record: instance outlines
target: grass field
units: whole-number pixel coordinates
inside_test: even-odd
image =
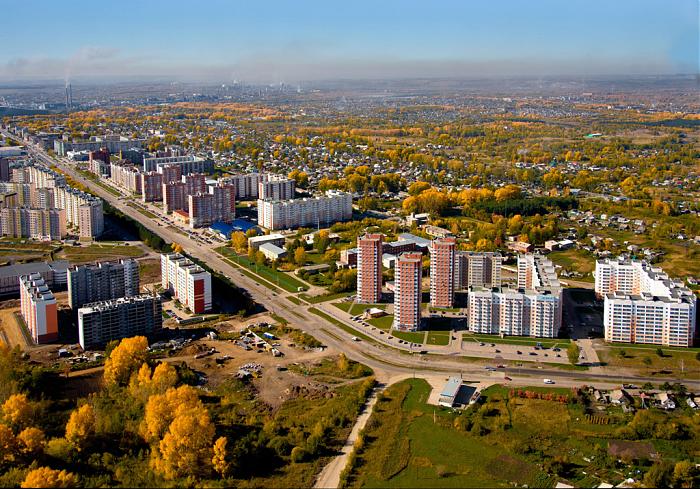
[[[348,333],[369,342],[378,343],[374,339],[365,334],[360,331],[355,329],[344,323],[330,316],[324,312],[319,310],[314,307],[310,307],[308,311],[332,323]]]
[[[362,314],[367,309],[372,308],[376,308],[384,310],[386,309],[386,304],[354,304],[350,302],[341,302],[339,303],[334,303],[333,305],[338,308],[348,313],[353,316]]]
[[[448,345],[450,340],[451,333],[448,331],[429,331],[427,338],[427,344],[436,345]]]
[[[652,435],[652,439],[620,434],[631,428],[634,415],[623,413],[619,407],[607,407],[601,411],[588,406],[588,398],[576,396],[568,388],[522,387],[522,395],[498,384],[482,391],[482,401],[461,412],[425,404],[431,389],[423,379],[409,379],[388,387],[380,397],[363,433],[345,482],[347,487],[508,487],[516,486],[553,487],[556,481],[563,481],[577,487],[596,487],[602,482],[617,484],[630,475],[638,479],[652,464],[643,460],[650,447],[671,464],[681,460],[691,460],[700,443],[691,437],[683,440],[661,440],[662,435]],[[673,422],[692,423],[691,415],[653,411],[656,427]],[[638,454],[619,463],[620,457],[608,451],[620,443],[628,443],[638,449]],[[557,396],[566,396],[567,402],[559,402]]]
[[[303,293],[299,295],[302,299],[310,303],[315,304],[325,302],[342,298],[354,294],[354,292],[341,292],[339,293],[333,293],[325,294],[314,296],[310,296],[307,294]]]
[[[696,358],[700,349],[696,348],[690,349],[682,349],[662,348],[663,357],[658,355],[656,351],[658,347],[651,345],[608,345],[596,347],[600,361],[606,363],[609,367],[635,370],[647,375],[653,375],[657,372],[666,375],[670,373],[688,378],[696,379],[700,378],[700,361]]]
[[[403,340],[418,344],[423,344],[424,340],[425,334],[424,332],[412,332],[392,331],[391,334],[393,336]]]
[[[572,248],[568,250],[551,252],[547,255],[555,264],[560,265],[566,270],[578,272],[588,276],[595,268],[595,258],[589,251]]]
[[[134,258],[142,256],[145,254],[142,248],[134,246],[95,243],[88,246],[66,246],[57,254],[57,258],[61,259],[65,259],[73,263],[82,263],[107,260],[114,260],[122,258]]]
[[[128,202],[127,205],[128,205],[138,211],[138,212],[151,219],[156,219],[159,217],[157,216],[151,212],[132,202]]]
[[[253,273],[259,276],[273,284],[278,286],[290,292],[297,292],[300,287],[305,290],[308,288],[305,284],[285,273],[273,269],[265,265],[257,265],[249,260],[247,256],[238,255],[235,251],[228,247],[223,246],[216,249],[217,253],[230,259],[234,262],[248,269]]]
[[[367,320],[368,323],[382,330],[386,331],[390,330],[393,323],[393,315],[389,315],[381,317]]]

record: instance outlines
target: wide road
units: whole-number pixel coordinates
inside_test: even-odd
[[[700,389],[700,381],[693,381],[677,378],[648,377],[632,375],[620,375],[613,372],[563,370],[547,366],[498,369],[497,373],[485,371],[482,366],[460,360],[453,355],[410,355],[384,345],[367,341],[356,342],[351,340],[351,335],[328,321],[308,311],[309,306],[300,306],[289,301],[284,294],[275,294],[246,275],[225,260],[212,249],[175,230],[157,224],[119,198],[83,176],[66,159],[54,159],[37,146],[24,142],[31,155],[48,165],[55,165],[126,215],[142,224],[151,231],[167,241],[179,243],[186,252],[227,277],[239,287],[247,290],[252,298],[268,310],[287,320],[292,325],[304,330],[335,350],[344,352],[348,357],[364,363],[373,368],[378,379],[383,382],[409,374],[431,373],[462,374],[466,381],[503,382],[504,373],[511,377],[513,385],[526,385],[541,384],[543,378],[550,378],[562,385],[595,385],[603,388],[624,383],[640,384],[649,381],[655,384],[665,381],[682,382],[693,390]],[[335,316],[331,308],[324,308],[324,312]]]

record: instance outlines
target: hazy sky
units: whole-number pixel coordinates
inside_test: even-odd
[[[666,74],[698,72],[698,0],[351,0],[198,0],[107,0],[29,0],[1,2],[0,78],[13,79],[103,76],[156,76],[229,81],[233,79],[268,82],[344,78],[435,77],[475,77],[501,75],[528,75]]]

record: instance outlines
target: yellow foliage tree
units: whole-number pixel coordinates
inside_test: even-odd
[[[26,426],[30,423],[34,413],[34,404],[29,400],[25,394],[12,394],[5,402],[2,406],[2,411],[4,419],[13,426],[21,427]]]
[[[173,479],[185,476],[200,476],[205,475],[209,472],[213,456],[212,443],[215,429],[208,412],[202,405],[186,412],[176,415],[169,427],[168,431],[158,445],[158,449],[153,451],[153,468],[167,479]]]
[[[159,394],[153,395],[149,398],[145,408],[144,418],[141,425],[141,433],[145,440],[149,442],[154,442],[161,439],[170,424],[177,415],[199,407],[203,407],[196,389],[190,386],[185,385],[177,388],[170,388],[163,394]]]
[[[172,243],[171,246],[172,251],[175,253],[183,253],[183,248],[180,244],[176,243]]]
[[[35,455],[42,451],[46,443],[45,434],[41,429],[34,427],[30,427],[25,429],[17,435],[17,439],[20,445],[21,451],[26,454]]]
[[[152,376],[151,383],[153,391],[158,393],[162,393],[175,386],[178,380],[178,375],[176,369],[171,365],[169,363],[161,362],[155,368]]]
[[[17,447],[17,441],[11,428],[4,424],[0,424],[0,462],[3,461],[13,460]]]
[[[126,384],[129,380],[133,371],[145,362],[147,354],[148,342],[146,338],[142,336],[123,339],[117,347],[112,352],[110,356],[105,363],[104,374],[104,379],[107,385],[121,385]]]
[[[78,450],[80,450],[86,441],[95,431],[95,414],[92,406],[88,404],[84,404],[76,410],[72,412],[66,427],[66,440]]]
[[[213,448],[213,453],[212,464],[217,473],[219,473],[222,477],[226,477],[230,471],[230,464],[227,459],[227,438],[222,436],[215,441]]]
[[[40,467],[29,472],[22,483],[20,488],[63,488],[76,487],[78,480],[77,476],[64,470],[59,471],[46,467]]]
[[[516,185],[511,184],[498,189],[493,193],[497,201],[503,201],[517,199],[522,196],[522,191],[520,187]]]
[[[247,239],[245,235],[242,231],[236,231],[231,234],[231,245],[238,253],[242,253],[246,251],[247,247]]]

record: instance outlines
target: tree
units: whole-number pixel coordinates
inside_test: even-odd
[[[420,181],[416,181],[409,186],[408,191],[409,195],[416,196],[427,190],[431,188],[431,185],[427,182]]]
[[[178,380],[178,375],[176,369],[170,363],[162,362],[155,367],[151,381],[154,392],[160,393],[165,392],[176,385]]]
[[[338,358],[337,363],[337,367],[340,372],[347,372],[349,368],[349,361],[347,357],[346,357],[344,353],[341,353]]]
[[[145,407],[144,416],[141,424],[140,431],[145,440],[149,442],[154,442],[161,439],[176,415],[186,412],[197,407],[202,406],[197,390],[190,386],[184,385],[177,388],[170,388],[163,394],[152,395],[148,400]]]
[[[231,245],[238,253],[242,253],[246,251],[248,246],[248,242],[245,234],[241,231],[236,231],[231,234]]]
[[[257,231],[255,227],[250,227],[245,233],[246,238],[254,237],[258,235]]]
[[[30,402],[25,394],[12,394],[5,402],[2,407],[3,418],[10,424],[14,426],[21,427],[26,426],[30,423],[34,413],[34,407],[32,402]]]
[[[46,441],[44,433],[41,429],[34,427],[30,427],[25,429],[17,435],[17,440],[19,443],[21,451],[26,454],[34,456],[43,451]]]
[[[516,185],[511,184],[504,187],[498,189],[494,192],[494,196],[498,202],[502,201],[520,199],[522,196],[522,191],[520,187]]]
[[[303,247],[299,247],[295,249],[294,254],[294,260],[297,265],[302,266],[306,263],[306,252]]]
[[[40,467],[29,472],[22,483],[20,488],[63,488],[76,487],[79,478],[74,474],[63,470],[59,471],[46,467]]]
[[[225,477],[229,474],[231,466],[227,458],[227,438],[222,436],[215,441],[213,449],[213,453],[212,464],[216,472]]]
[[[180,244],[176,243],[172,243],[171,246],[172,251],[175,253],[183,253],[183,248]]]
[[[85,443],[95,430],[95,414],[91,404],[84,404],[76,410],[72,412],[66,427],[66,440],[79,451],[80,451]]]
[[[671,465],[666,462],[658,462],[653,464],[651,468],[645,474],[642,482],[642,486],[648,488],[652,488],[669,487],[673,470]]]
[[[17,440],[11,428],[4,424],[0,424],[0,462],[14,459],[13,458],[17,448]]]
[[[202,476],[208,473],[213,459],[212,441],[215,429],[208,412],[202,405],[186,412],[176,415],[169,427],[168,431],[158,445],[158,449],[154,451],[153,463],[156,470],[169,480],[184,476]]]
[[[689,488],[693,487],[693,484],[697,471],[694,464],[689,461],[680,461],[675,464],[672,477],[674,487]]]
[[[125,385],[129,380],[134,371],[145,362],[147,355],[148,342],[146,338],[142,336],[123,339],[115,349],[105,363],[104,372],[104,380],[107,385]]]

